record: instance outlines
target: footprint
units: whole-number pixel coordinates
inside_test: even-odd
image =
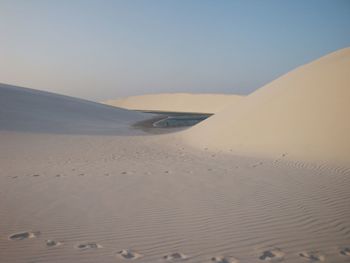
[[[252,166],[254,169],[255,167],[263,165],[263,162],[259,162],[254,164]]]
[[[40,234],[40,232],[38,231],[34,232],[30,231],[26,232],[21,232],[10,235],[9,238],[11,240],[20,240],[34,238],[38,237]]]
[[[272,260],[277,261],[283,259],[284,255],[285,255],[281,250],[277,249],[273,249],[271,250],[267,250],[263,251],[261,256],[258,258],[261,260],[268,261]]]
[[[346,256],[350,256],[350,247],[347,247],[343,248],[340,252],[340,254]]]
[[[102,248],[102,246],[96,243],[91,242],[87,242],[85,243],[80,243],[75,247],[78,248],[80,250],[96,249],[101,248]]]
[[[46,240],[46,246],[51,248],[52,247],[56,247],[62,245],[63,243],[58,241],[52,240]]]
[[[188,258],[187,256],[181,253],[175,252],[176,253],[172,253],[164,256],[163,258],[166,260],[171,261],[184,260]]]
[[[307,252],[301,252],[303,253],[299,253],[299,256],[304,258],[310,261],[323,261],[325,260],[325,256],[321,255],[317,254],[319,253]]]
[[[123,249],[117,253],[120,258],[124,259],[133,260],[141,257],[144,256],[140,254],[128,249]]]
[[[218,256],[214,257],[210,260],[216,263],[237,263],[240,262],[236,259],[232,257],[225,257],[221,256]]]

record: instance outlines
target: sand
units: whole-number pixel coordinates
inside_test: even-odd
[[[169,94],[152,94],[128,97],[115,100],[109,100],[105,102],[105,104],[133,110],[146,111],[154,111],[177,112],[202,113],[209,113],[207,114],[217,113],[229,105],[238,103],[243,97],[238,95],[210,94],[200,94],[178,93],[173,93]]]
[[[85,134],[122,134],[127,135],[138,134],[142,134],[141,129],[132,129],[131,124],[147,120],[152,115],[147,115],[137,112],[130,111],[93,102],[76,98],[25,88],[8,85],[4,84],[0,84],[0,130],[5,131],[37,132],[42,133]]]
[[[133,122],[145,119],[145,115],[59,95],[1,85],[0,92],[0,219],[0,262],[22,263],[35,262],[105,262],[214,262],[218,263],[259,262],[330,262],[345,263],[350,261],[350,168],[342,166],[300,159],[295,161],[284,153],[274,158],[269,156],[255,157],[225,151],[221,148],[201,148],[200,144],[193,148],[195,140],[184,140],[184,134],[193,134],[202,128],[205,135],[214,135],[203,129],[227,110],[184,132],[150,135],[134,127]],[[210,139],[215,143],[220,139],[213,137],[202,137],[207,144]],[[218,127],[224,136],[228,136],[223,129],[227,126],[221,123]],[[101,120],[99,114],[109,116]],[[232,138],[226,137],[228,144]]]
[[[325,262],[349,262],[350,256],[343,254],[350,245],[350,170],[327,166],[312,166],[305,163],[294,163],[281,158],[273,160],[248,158],[196,150],[187,147],[173,135],[136,136],[66,135],[0,132],[0,187],[0,215],[1,219],[0,238],[0,259],[9,262],[122,262],[126,260],[120,252],[138,262],[173,262],[178,252],[188,262],[219,262],[265,262],[271,255],[282,262],[308,262],[302,254],[325,258]],[[21,240],[9,240],[10,235],[26,231],[41,233],[37,236]],[[58,246],[47,246],[47,239],[59,242]]]
[[[230,106],[226,109],[196,126],[184,134],[185,139],[196,147],[235,152],[241,154],[275,157],[285,153],[293,160],[325,161],[345,165],[350,164],[350,124],[349,120],[350,112],[350,47],[330,54],[290,72],[254,92],[240,102]]]

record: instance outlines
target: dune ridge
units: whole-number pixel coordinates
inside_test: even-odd
[[[141,134],[140,130],[132,129],[133,124],[151,117],[144,114],[89,101],[48,92],[4,84],[0,84],[0,130],[7,131],[40,132],[79,134]]]
[[[339,164],[350,165],[350,123],[348,119],[350,115],[350,48],[346,48],[325,56],[317,60],[293,70],[249,95],[238,103],[229,106],[224,110],[204,121],[198,125],[183,133],[183,138],[193,146],[198,147],[250,155],[279,156],[287,153],[289,158],[314,161],[331,161]]]
[[[108,105],[115,106],[127,109],[143,111],[187,112],[194,113],[206,113],[208,114],[215,113],[225,108],[227,105],[234,104],[241,100],[245,96],[218,94],[201,94],[179,93],[166,93],[164,94],[150,94],[130,97],[113,100],[108,100],[104,103]]]

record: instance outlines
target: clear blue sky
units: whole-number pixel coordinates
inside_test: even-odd
[[[350,0],[284,0],[241,0],[127,0],[123,1],[55,0],[0,0],[0,82],[51,91],[94,100],[101,100],[130,95],[163,92],[198,92],[247,94],[284,73],[298,66],[335,50],[350,46]]]

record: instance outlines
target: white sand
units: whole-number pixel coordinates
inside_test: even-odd
[[[80,263],[101,262],[105,263],[120,262],[208,262],[226,263],[231,262],[288,262],[293,263],[315,261],[345,263],[350,261],[350,169],[323,163],[313,165],[304,161],[292,162],[282,155],[274,159],[246,157],[190,147],[184,142],[181,134],[123,136],[134,132],[130,125],[143,116],[97,104],[51,94],[31,91],[8,87],[0,89],[0,199],[0,262],[22,263],[35,262],[76,262]],[[105,114],[110,117],[101,120],[96,114]],[[214,137],[203,137],[207,141],[219,141]],[[226,125],[219,124],[221,133]],[[62,108],[55,105],[58,100]]]
[[[242,154],[256,154],[266,156],[277,156],[285,153],[291,158],[302,160],[326,161],[340,163],[344,165],[350,165],[350,47],[333,53],[290,72],[258,90],[239,102],[231,106],[188,131],[184,136],[191,144],[202,148],[206,147],[217,150],[232,151]]]
[[[131,129],[131,124],[149,118],[149,116],[141,113],[128,111],[123,109],[112,107],[89,101],[51,93],[42,91],[2,84],[0,84],[0,130],[7,131],[40,132],[79,134],[142,134],[140,130]]]
[[[189,149],[172,135],[142,136],[110,136],[62,135],[0,132],[0,216],[1,220],[0,237],[0,262],[125,262],[118,252],[129,248],[135,255],[137,262],[168,262],[163,256],[179,253],[186,255],[188,262],[210,262],[213,257],[239,260],[239,262],[265,262],[259,259],[266,251],[271,251],[285,262],[308,262],[298,253],[316,253],[326,258],[326,262],[347,263],[350,257],[341,254],[342,250],[350,245],[350,169],[322,166],[313,167],[303,163],[284,162],[283,158],[272,160],[245,158]],[[23,231],[41,231],[39,237],[22,240],[8,240],[8,236]],[[61,242],[58,247],[46,247],[46,239]],[[97,248],[79,249],[79,245],[96,244]]]
[[[237,95],[211,94],[200,94],[178,93],[171,93],[169,94],[152,94],[137,96],[133,96],[116,100],[109,100],[105,102],[108,105],[115,106],[127,109],[145,111],[157,111],[180,112],[203,113],[215,113],[223,109],[229,105],[239,102],[244,97]]]

